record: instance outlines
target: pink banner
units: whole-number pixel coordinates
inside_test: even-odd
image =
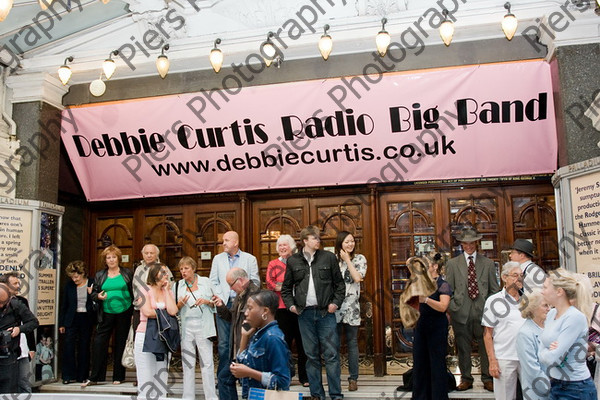
[[[532,61],[308,81],[222,90],[76,107],[63,111],[63,141],[88,200],[92,201],[263,189],[463,178],[508,176],[554,172],[557,161],[557,141],[549,64],[542,61]],[[241,82],[235,75],[231,75],[227,82]]]

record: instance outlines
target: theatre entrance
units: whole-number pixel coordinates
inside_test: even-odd
[[[552,185],[547,181],[537,182],[468,186],[417,185],[296,190],[284,192],[237,193],[228,195],[90,205],[90,230],[88,259],[93,271],[99,269],[98,256],[106,245],[113,243],[121,248],[125,257],[123,264],[130,268],[141,259],[140,251],[145,243],[155,243],[160,249],[160,259],[170,267],[178,280],[177,262],[184,254],[194,257],[199,263],[199,275],[208,276],[212,257],[222,250],[221,243],[223,233],[232,229],[240,232],[242,249],[257,256],[263,283],[268,262],[277,257],[276,240],[280,234],[289,234],[297,239],[302,228],[310,224],[315,225],[321,230],[323,248],[332,250],[337,232],[347,230],[355,236],[358,251],[368,259],[367,277],[362,284],[361,305],[362,324],[359,334],[359,348],[361,355],[361,373],[378,375],[400,373],[411,363],[411,331],[404,328],[398,312],[398,300],[409,278],[405,262],[411,256],[435,247],[453,256],[459,254],[460,246],[453,238],[453,233],[467,224],[474,226],[483,234],[480,251],[499,264],[506,262],[506,251],[516,237],[532,240],[536,250],[535,262],[547,269],[558,267],[558,252],[555,205]],[[346,362],[345,344],[342,344],[342,360]]]

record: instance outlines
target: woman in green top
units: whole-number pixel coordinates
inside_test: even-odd
[[[132,280],[133,274],[132,270],[120,266],[122,253],[118,247],[111,245],[102,252],[101,258],[106,267],[96,273],[91,298],[96,302],[98,310],[98,324],[93,346],[92,363],[92,369],[89,380],[82,383],[82,388],[106,379],[106,364],[108,345],[111,335],[115,334],[113,346],[113,384],[120,384],[125,378],[125,368],[121,365],[121,360],[131,323],[133,294],[132,289]]]

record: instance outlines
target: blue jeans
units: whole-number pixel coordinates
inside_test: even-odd
[[[232,375],[229,367],[228,363],[223,370],[219,371],[217,375],[219,400],[237,400],[238,398],[236,384],[237,379]]]
[[[587,380],[571,382],[567,381],[560,381],[552,379],[551,383],[550,400],[597,400],[597,393],[592,378],[588,378]]]
[[[357,338],[358,334],[358,326],[352,326],[348,324],[342,323],[338,323],[338,336],[341,341],[342,332],[345,331],[345,335],[348,355],[349,380],[357,380],[359,375],[359,355]]]
[[[341,391],[341,369],[339,355],[339,339],[337,331],[335,314],[327,313],[314,308],[310,309],[306,309],[299,315],[298,319],[303,345],[307,358],[306,370],[310,386],[311,396],[315,396],[324,399],[326,398],[322,382],[321,354],[320,349],[322,350],[325,363],[330,398],[334,400],[343,398]]]
[[[218,350],[219,360],[217,370],[217,377],[225,367],[229,371],[229,365],[231,360],[229,358],[229,345],[230,337],[231,323],[224,320],[217,315],[216,320],[218,340]],[[231,300],[229,300],[226,306],[230,309],[232,304]]]

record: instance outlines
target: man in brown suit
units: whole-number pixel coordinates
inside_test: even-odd
[[[461,372],[461,381],[456,390],[466,390],[472,388],[474,379],[471,373],[471,367],[472,339],[477,340],[481,365],[481,378],[486,390],[493,391],[493,381],[488,369],[488,360],[483,339],[483,329],[481,324],[485,300],[491,295],[499,291],[499,285],[494,262],[481,254],[477,254],[478,242],[482,237],[474,228],[468,227],[455,237],[460,243],[464,253],[447,262],[447,280],[453,289],[453,293],[448,311],[451,317],[451,323],[455,333],[459,367]]]

